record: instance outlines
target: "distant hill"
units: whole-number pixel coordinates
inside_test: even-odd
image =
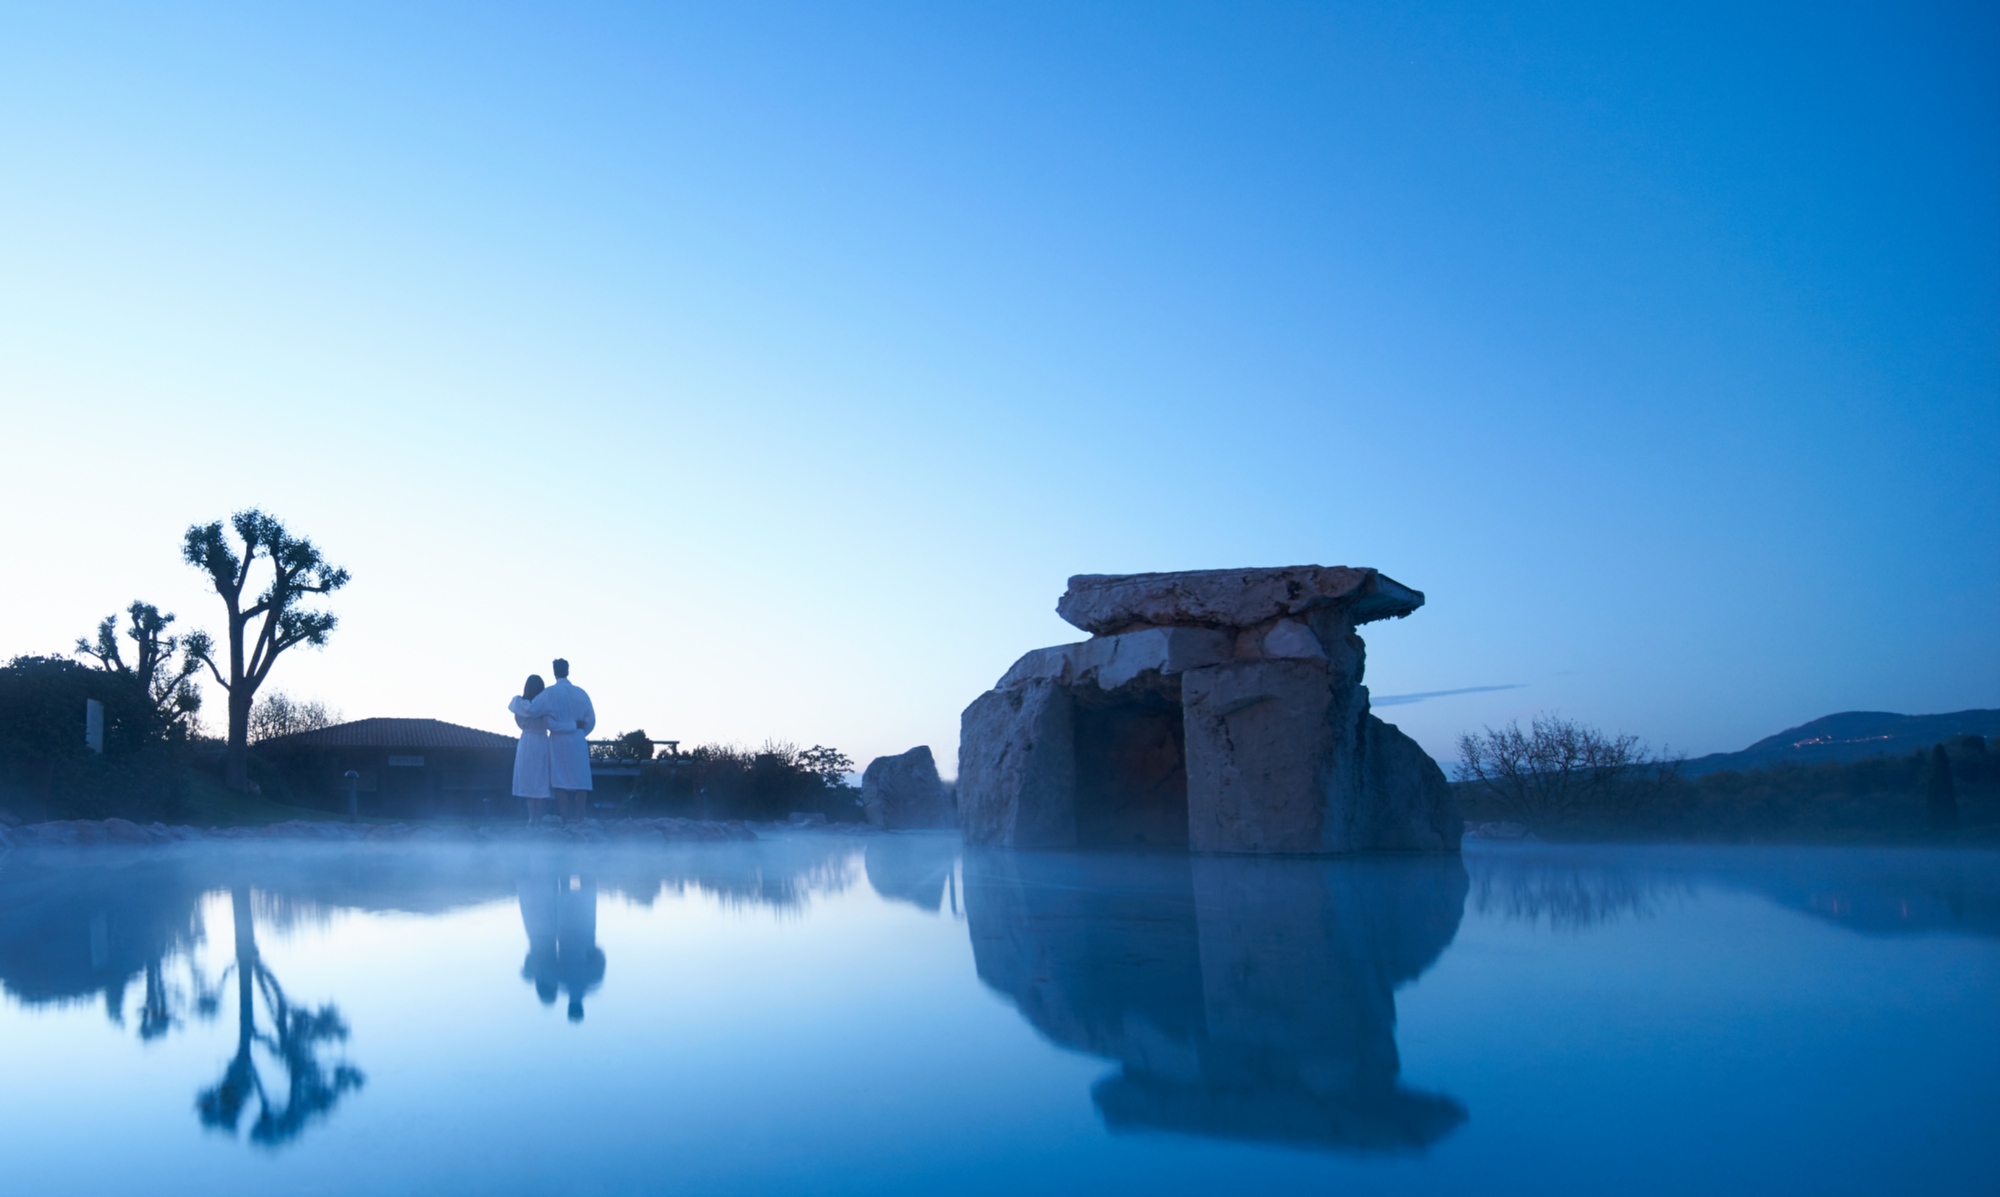
[[[1690,778],[1724,770],[1750,770],[1787,762],[1807,765],[1828,762],[1849,762],[1882,755],[1899,755],[1930,746],[1955,735],[2000,736],[2000,710],[1981,709],[1942,714],[1912,716],[1885,712],[1846,712],[1823,717],[1765,738],[1738,752],[1713,754],[1685,761],[1682,774]]]

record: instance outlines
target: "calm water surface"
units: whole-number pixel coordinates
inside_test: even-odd
[[[1480,847],[1460,858],[1309,861],[964,852],[946,835],[584,850],[303,845],[17,853],[0,858],[0,1190],[10,1193],[1238,1193],[1990,1193],[2000,1189],[2000,854],[1937,850]]]

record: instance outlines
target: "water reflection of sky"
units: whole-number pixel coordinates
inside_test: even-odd
[[[0,857],[0,1114],[8,1192],[206,1192],[236,1182],[284,1192],[1115,1192],[1343,1191],[1982,1192],[2000,1161],[1990,1130],[2000,1112],[2000,855],[1922,851],[1490,847],[1457,859],[1331,861],[962,853],[947,836],[572,852],[315,846]]]

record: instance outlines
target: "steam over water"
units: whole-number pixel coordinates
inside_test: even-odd
[[[953,835],[915,834],[634,847],[241,844],[16,851],[0,859],[0,1187],[11,1193],[1384,1193],[1989,1192],[2000,1156],[2000,854],[1943,850],[1475,847],[1461,857],[1281,860],[1165,854],[965,852]]]

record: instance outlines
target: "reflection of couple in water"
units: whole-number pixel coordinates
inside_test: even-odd
[[[597,888],[594,878],[575,876],[540,876],[524,878],[518,882],[519,903],[530,947],[521,973],[524,979],[532,982],[543,1005],[553,1005],[560,990],[568,994],[568,1020],[579,1023],[584,1017],[583,998],[601,984],[607,966],[604,952],[596,945],[595,930]]]
[[[513,795],[526,800],[530,823],[535,822],[539,806],[553,798],[562,820],[579,821],[585,817],[592,784],[587,736],[595,728],[595,715],[588,693],[568,681],[569,663],[560,657],[552,662],[556,683],[547,687],[539,675],[528,676],[523,694],[512,699],[508,707],[521,731],[514,768]]]

